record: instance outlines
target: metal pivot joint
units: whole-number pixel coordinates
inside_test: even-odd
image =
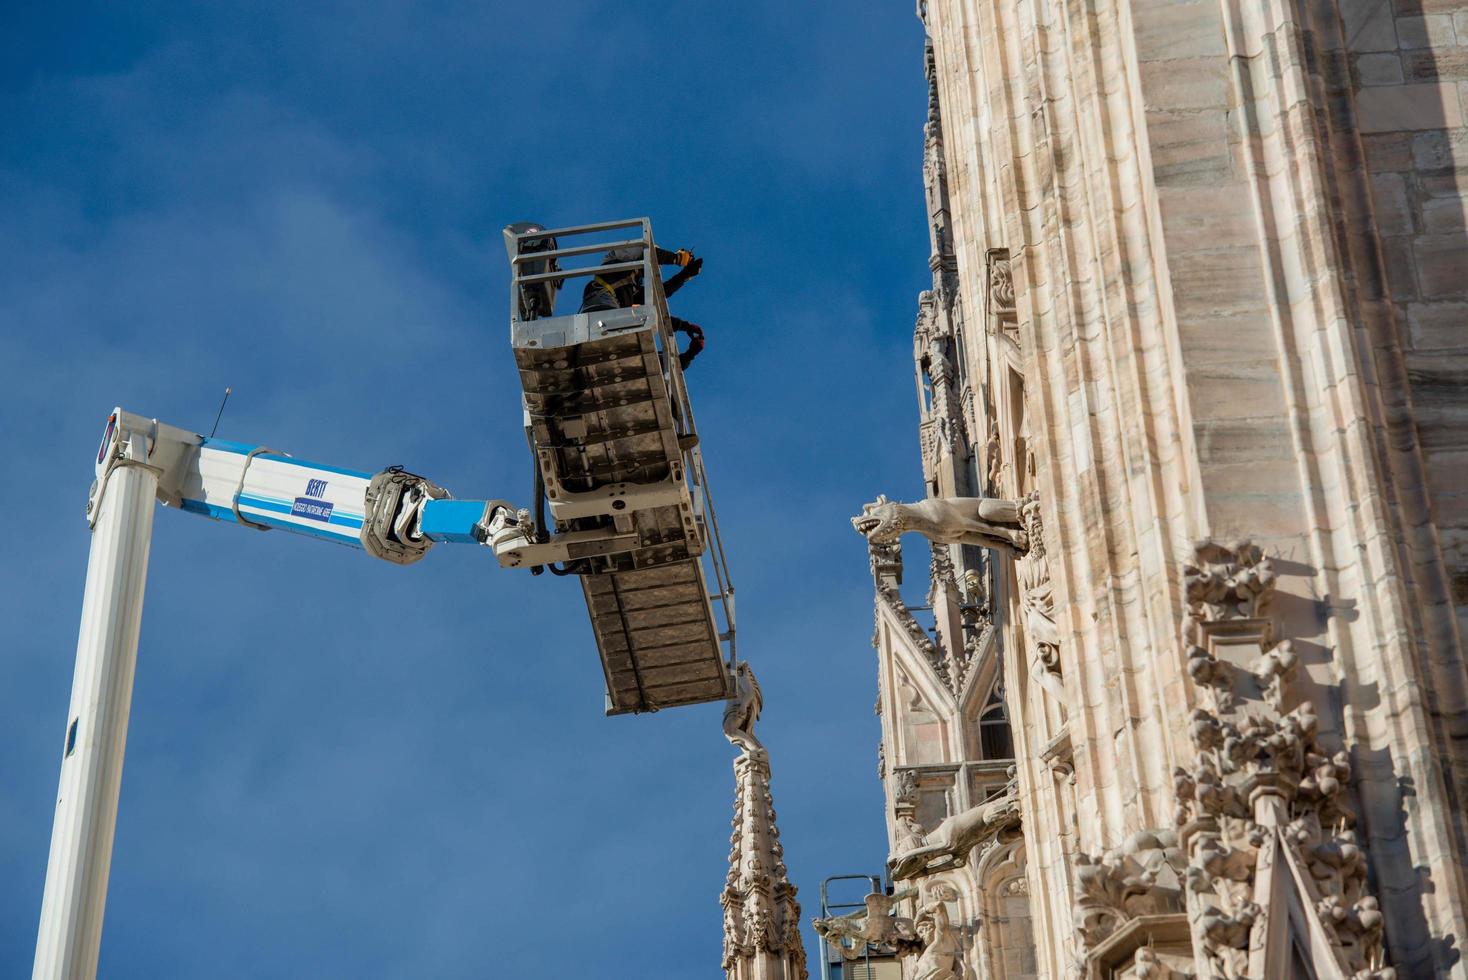
[[[422,560],[434,542],[424,534],[422,523],[424,506],[428,501],[448,498],[447,491],[423,477],[403,471],[400,467],[393,467],[374,475],[369,482],[365,495],[365,514],[361,530],[361,543],[371,556],[404,565]]]

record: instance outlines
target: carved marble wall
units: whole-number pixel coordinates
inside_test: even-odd
[[[977,514],[983,527],[954,537],[921,522],[896,529],[935,536],[928,611],[903,605],[897,548],[871,534],[891,866],[909,892],[893,910],[957,944],[919,937],[908,975],[983,977],[1468,977],[1468,674],[1461,633],[1468,620],[1468,395],[1468,233],[1464,233],[1468,135],[1453,67],[1468,54],[1447,7],[1417,0],[1242,3],[1238,0],[920,0],[929,88],[923,163],[934,286],[921,296],[913,345],[921,411],[918,442],[932,514]],[[1011,738],[1013,780],[985,756],[980,709],[999,690]],[[1008,540],[978,510],[983,498],[1016,510]],[[1021,920],[1034,945],[993,931]]]
[[[887,790],[890,855],[888,872],[896,890],[890,901],[874,895],[859,927],[847,922],[823,923],[824,934],[849,936],[844,948],[856,956],[865,945],[851,937],[877,938],[905,955],[906,977],[1036,977],[1019,803],[1012,770],[1014,737],[1007,714],[1004,676],[982,560],[966,566],[976,548],[963,544],[929,544],[927,604],[912,606],[903,598],[903,554],[900,543],[884,544],[875,532],[868,538],[876,608],[873,643],[877,651],[882,739],[878,768]],[[868,512],[865,527],[874,532],[877,519]],[[911,542],[909,549],[922,550],[924,542]]]

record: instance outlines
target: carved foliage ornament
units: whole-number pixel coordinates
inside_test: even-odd
[[[1238,620],[1266,619],[1269,615],[1276,577],[1273,565],[1256,545],[1246,541],[1227,546],[1206,540],[1196,546],[1194,559],[1183,565],[1187,620],[1193,624],[1209,624],[1212,629],[1218,624]]]
[[[1182,871],[1184,860],[1175,832],[1165,830],[1139,832],[1126,839],[1120,847],[1095,855],[1078,853],[1075,867],[1076,899],[1072,910],[1080,957],[1073,973],[1084,976],[1085,958],[1095,947],[1128,921],[1139,916],[1182,912],[1183,905]]]
[[[1366,861],[1358,841],[1348,793],[1350,754],[1321,744],[1316,708],[1297,691],[1298,658],[1288,642],[1275,642],[1269,613],[1276,576],[1270,563],[1254,544],[1203,542],[1184,570],[1189,671],[1202,703],[1192,714],[1189,731],[1196,755],[1192,766],[1174,771],[1179,829],[1189,859],[1185,882],[1195,944],[1206,957],[1213,975],[1231,980],[1263,980],[1287,968],[1287,908],[1271,907],[1273,897],[1293,891],[1329,939],[1338,974],[1358,980],[1392,980],[1396,971],[1383,965],[1382,918],[1376,900],[1366,889]]]
[[[925,75],[928,85],[928,122],[936,123],[939,117],[939,112],[935,50],[931,39],[926,39],[924,46],[924,63]],[[925,4],[919,3],[920,19],[925,13]]]
[[[920,800],[917,773],[916,769],[908,768],[903,768],[896,771],[893,792],[894,805],[898,809],[916,810]]]

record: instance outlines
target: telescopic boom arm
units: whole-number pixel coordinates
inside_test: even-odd
[[[569,559],[577,542],[569,534],[545,543],[533,543],[528,514],[501,500],[456,500],[434,482],[396,467],[373,474],[299,459],[272,448],[205,437],[117,408],[109,418],[97,459],[97,475],[88,504],[88,516],[93,525],[108,484],[120,469],[140,466],[157,476],[156,496],[163,504],[188,512],[261,530],[279,529],[361,549],[379,558],[403,565],[419,561],[435,543],[476,543],[492,548],[502,567],[524,567]],[[134,436],[142,436],[146,458],[132,459],[128,449]]]

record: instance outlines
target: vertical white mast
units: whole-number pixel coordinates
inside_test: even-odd
[[[96,975],[134,674],[159,472],[149,464],[149,431],[119,410],[111,417],[98,460],[99,477],[88,515],[94,519],[76,660],[33,975],[34,980],[88,980]]]

